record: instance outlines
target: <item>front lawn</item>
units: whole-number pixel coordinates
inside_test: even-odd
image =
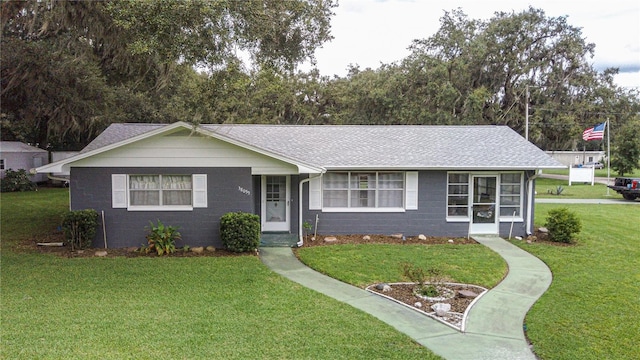
[[[302,261],[311,267],[336,279],[361,287],[381,282],[393,282],[410,281],[403,277],[402,265],[408,263],[425,270],[437,269],[452,282],[466,283],[478,285],[489,288],[495,286],[506,274],[507,266],[503,259],[496,253],[479,244],[459,245],[455,244],[423,245],[363,244],[310,247],[298,249],[298,255]]]
[[[536,225],[542,225],[549,210],[558,207],[565,207],[576,213],[582,221],[583,228],[577,245],[567,247],[536,243],[530,245],[522,242],[514,243],[542,259],[553,271],[553,281],[550,288],[532,308],[526,318],[529,339],[533,342],[535,352],[543,359],[637,359],[640,337],[640,205],[574,205],[536,204]]]
[[[24,240],[34,240],[56,231],[60,214],[66,210],[68,193],[63,189],[43,189],[37,192],[1,194],[1,226],[2,235],[0,316],[1,358],[8,359],[198,359],[295,359],[306,358],[349,359],[356,358],[437,359],[434,354],[384,323],[350,306],[314,292],[271,272],[255,256],[168,258],[62,258],[19,249]]]
[[[581,183],[573,183],[570,187],[567,180],[544,178],[537,178],[535,181],[536,198],[572,199],[622,199],[622,196],[613,190],[609,189],[604,184],[596,183],[594,185]],[[559,185],[563,188],[562,194],[558,195],[549,194],[549,191],[555,191]],[[607,196],[607,189],[609,194]]]

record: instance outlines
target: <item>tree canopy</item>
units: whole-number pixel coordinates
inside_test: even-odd
[[[297,124],[504,124],[524,135],[527,104],[529,113],[529,139],[546,150],[596,149],[603,143],[580,141],[583,129],[610,120],[613,145],[624,124],[638,118],[640,102],[637,90],[625,90],[614,85],[615,67],[599,72],[591,64],[596,45],[587,42],[580,29],[570,25],[565,17],[549,17],[540,9],[531,8],[518,12],[499,12],[487,20],[470,19],[460,8],[443,13],[437,33],[409,44],[410,56],[374,70],[353,65],[345,77],[322,77],[317,69],[301,72],[297,65],[312,58],[316,48],[330,39],[330,20],[335,2],[322,0],[268,1],[103,1],[34,1],[2,2],[2,136],[58,147],[83,146],[110,123],[119,122],[266,123]]]
[[[107,124],[118,120],[168,122],[185,115],[203,114],[207,109],[191,110],[181,114],[189,99],[175,99],[198,91],[203,82],[193,70],[194,66],[215,71],[234,67],[245,59],[256,68],[267,67],[286,73],[294,70],[298,64],[313,57],[315,49],[330,38],[330,19],[334,2],[330,0],[209,1],[205,0],[173,1],[97,1],[30,0],[2,2],[1,74],[2,128],[3,136],[11,136],[33,143],[47,144],[59,142],[84,143]],[[166,103],[178,103],[184,107],[175,112]]]

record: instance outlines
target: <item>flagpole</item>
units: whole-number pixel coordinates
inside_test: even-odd
[[[607,123],[607,192],[606,196],[610,196],[609,190],[610,188],[608,187],[610,184],[610,123],[608,117],[606,123]]]

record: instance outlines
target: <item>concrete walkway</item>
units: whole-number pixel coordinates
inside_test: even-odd
[[[517,247],[495,236],[480,236],[473,239],[495,251],[505,259],[509,267],[509,273],[502,282],[479,299],[469,313],[467,321],[466,333],[461,333],[439,322],[401,305],[321,274],[307,267],[297,260],[290,248],[260,248],[260,258],[269,268],[295,282],[359,309],[385,322],[446,359],[537,359],[527,345],[523,330],[524,317],[531,306],[546,290],[551,283],[552,276],[547,266],[540,260]]]

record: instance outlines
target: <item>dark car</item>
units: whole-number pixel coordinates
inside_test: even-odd
[[[586,168],[590,168],[592,167],[596,169],[603,169],[604,167],[604,165],[602,163],[598,162],[588,162],[582,166]]]

